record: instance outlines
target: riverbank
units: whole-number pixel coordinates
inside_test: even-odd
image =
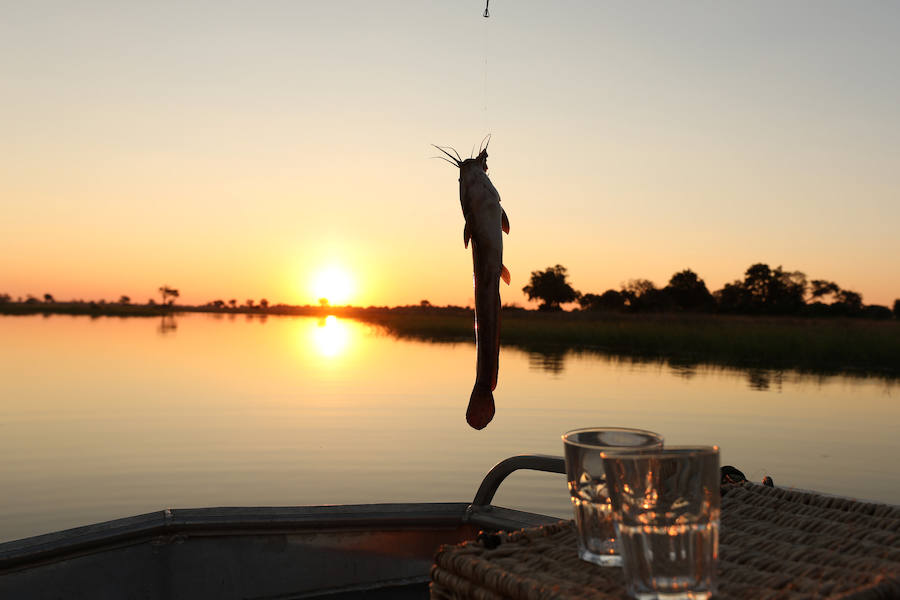
[[[549,314],[529,312],[504,314],[501,329],[502,344],[533,352],[550,353],[554,350],[583,350],[650,359],[667,359],[683,363],[711,363],[733,366],[796,369],[801,371],[866,373],[900,377],[900,323],[893,321],[871,321],[856,319],[809,319],[715,315],[598,315],[594,313],[563,313]],[[472,320],[461,316],[445,316],[407,315],[402,318],[384,315],[374,316],[366,321],[376,322],[396,336],[439,341],[469,340],[472,336]]]
[[[795,369],[803,371],[860,373],[900,377],[900,320],[876,321],[866,319],[763,317],[699,314],[636,314],[585,312],[545,313],[520,309],[504,309],[502,318],[501,344],[548,355],[565,351],[590,351],[649,359],[667,359],[685,363],[709,363],[735,366]],[[438,342],[473,342],[473,312],[465,307],[347,307],[287,306],[220,308],[204,306],[174,306],[74,303],[7,303],[0,306],[0,314],[60,314],[120,317],[156,317],[187,312],[222,314],[324,316],[352,318],[379,326],[394,336]]]

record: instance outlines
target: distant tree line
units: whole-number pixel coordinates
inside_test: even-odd
[[[836,282],[818,279],[809,281],[804,273],[797,271],[786,271],[780,266],[774,269],[763,263],[756,263],[747,268],[743,278],[724,285],[722,289],[711,293],[703,280],[689,268],[673,274],[665,287],[660,288],[648,279],[633,279],[622,285],[620,290],[609,289],[601,293],[580,293],[569,283],[567,269],[561,265],[550,266],[545,270],[532,272],[530,282],[522,290],[530,300],[540,301],[539,310],[548,311],[561,310],[561,304],[577,302],[582,311],[633,312],[686,312],[761,315],[854,316],[884,319],[893,317],[900,318],[900,299],[894,300],[893,309],[880,305],[864,305],[861,293],[841,288]]]
[[[131,297],[127,295],[121,295],[117,302],[108,302],[104,299],[86,301],[81,299],[65,301],[59,301],[50,293],[43,294],[43,302],[36,296],[29,294],[24,298],[19,298],[15,300],[7,293],[1,293],[0,298],[0,305],[4,304],[19,303],[31,305],[36,304],[58,304],[99,306],[116,304],[126,306],[133,306]],[[160,303],[151,298],[147,299],[146,306],[152,306],[173,307],[176,299],[180,297],[179,290],[164,284],[157,289],[161,299]],[[237,299],[231,299],[226,302],[220,299],[207,302],[204,306],[209,308],[222,309],[229,307],[234,310],[239,308]],[[259,309],[266,310],[269,306],[269,302],[265,297],[258,301],[248,298],[240,308]]]
[[[218,299],[206,303],[206,307],[222,310],[226,308],[237,309],[238,307],[238,301],[235,299],[231,299],[226,302],[220,299]],[[269,302],[266,298],[262,298],[257,302],[252,299],[246,299],[242,307],[250,309],[267,309],[269,306]]]

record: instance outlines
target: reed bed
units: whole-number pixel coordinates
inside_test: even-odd
[[[513,313],[502,317],[501,344],[535,352],[558,350],[583,350],[644,358],[661,358],[679,361],[753,367],[784,368],[818,372],[854,372],[900,376],[900,324],[896,321],[870,321],[858,319],[810,319],[701,315],[630,315],[598,316],[582,313],[549,315]],[[472,316],[463,315],[442,316],[385,314],[371,317],[358,316],[363,320],[375,323],[397,336],[438,341],[474,341]]]
[[[837,318],[760,317],[700,314],[635,314],[580,312],[543,313],[518,309],[503,309],[501,329],[501,345],[550,356],[572,351],[599,353],[637,360],[662,359],[685,364],[705,363],[728,366],[791,369],[810,372],[869,374],[900,378],[900,321]],[[262,310],[258,307],[214,308],[203,306],[169,306],[74,303],[33,304],[7,303],[0,306],[0,314],[63,314],[124,317],[135,316],[150,317],[184,312],[239,313],[270,315],[322,316],[331,315],[359,320],[378,326],[391,335],[435,342],[474,342],[473,312],[464,308],[408,307],[335,307],[275,305]]]

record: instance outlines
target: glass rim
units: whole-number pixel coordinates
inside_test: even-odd
[[[561,435],[564,444],[590,449],[607,448],[617,448],[620,446],[612,446],[593,444],[576,441],[569,437],[580,433],[597,432],[613,432],[643,434],[658,439],[660,444],[664,444],[664,439],[662,435],[653,431],[635,428],[612,426],[614,427],[608,427],[595,426],[579,428],[568,431]],[[653,446],[624,446],[624,448],[653,448]]]
[[[649,459],[704,456],[709,456],[718,455],[721,448],[717,445],[677,445],[675,446],[667,446],[662,448],[640,451],[630,449],[622,450],[615,448],[608,451],[600,450],[601,458],[626,459],[641,459],[645,460]]]

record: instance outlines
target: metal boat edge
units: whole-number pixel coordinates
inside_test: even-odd
[[[272,507],[234,507],[167,509],[12,541],[0,544],[0,598],[237,598],[276,599],[372,597],[375,590],[384,590],[384,597],[423,597],[433,555],[440,546],[474,538],[479,530],[512,530],[558,521],[555,517],[491,505],[495,491],[509,474],[520,469],[565,473],[562,457],[523,455],[501,461],[485,476],[473,502],[336,505]]]

